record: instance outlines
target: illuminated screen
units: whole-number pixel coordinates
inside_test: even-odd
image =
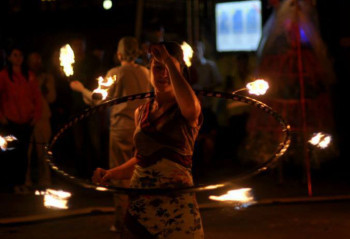
[[[261,37],[262,31],[261,2],[259,1],[236,1],[234,2],[229,2],[217,3],[215,7],[216,33],[216,50],[219,52],[242,51],[256,51]]]

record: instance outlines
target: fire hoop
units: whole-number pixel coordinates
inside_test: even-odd
[[[195,90],[196,94],[207,97],[223,98],[229,100],[239,101],[253,106],[272,116],[276,120],[278,121],[282,129],[283,137],[275,152],[268,160],[254,168],[229,179],[230,180],[212,185],[210,184],[196,185],[188,187],[172,188],[160,188],[146,189],[130,188],[110,186],[103,186],[94,184],[90,181],[79,178],[69,174],[61,169],[53,163],[54,156],[52,152],[52,149],[58,139],[62,136],[65,131],[82,120],[99,111],[101,111],[113,105],[119,104],[128,101],[149,98],[155,97],[153,92],[137,94],[109,100],[92,108],[89,108],[72,118],[68,123],[63,126],[53,138],[50,144],[45,147],[46,158],[52,170],[73,182],[83,187],[100,191],[106,191],[127,194],[147,194],[152,195],[157,194],[180,193],[206,191],[229,186],[242,180],[253,176],[263,171],[265,171],[275,163],[284,155],[288,148],[291,140],[290,131],[290,127],[280,115],[267,105],[259,101],[249,97],[240,95],[233,93],[202,91]]]

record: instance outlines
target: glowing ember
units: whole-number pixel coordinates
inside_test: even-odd
[[[205,189],[215,189],[225,186],[224,184],[218,184],[216,185],[210,185],[205,187]]]
[[[9,147],[8,148],[8,143],[13,141],[17,140],[17,138],[11,135],[7,136],[4,137],[0,136],[0,147],[2,151],[5,151],[14,149],[15,148]]]
[[[44,197],[44,206],[48,208],[68,209],[68,200],[71,196],[71,193],[60,190],[47,189],[46,191],[35,191],[35,195],[43,195]]]
[[[107,191],[108,189],[104,187],[96,187],[96,190],[101,191]]]
[[[317,147],[322,148],[322,149],[328,147],[331,141],[331,136],[326,134],[321,133],[317,133],[313,135],[313,136],[308,142],[313,145]]]
[[[98,93],[102,95],[102,100],[105,100],[107,98],[108,94],[108,90],[111,85],[116,81],[116,77],[115,75],[112,77],[104,78],[100,76],[97,80],[98,80],[98,88],[97,88],[92,92],[94,93]]]
[[[231,190],[226,193],[226,194],[219,196],[212,196],[214,195],[209,196],[209,199],[219,201],[227,201],[245,203],[250,203],[254,202],[254,198],[251,194],[251,188],[241,188],[243,189]]]
[[[188,43],[184,42],[183,42],[181,46],[183,52],[185,64],[186,64],[188,68],[189,67],[191,66],[191,60],[193,55],[193,51],[191,47]]]
[[[258,79],[253,82],[247,84],[246,86],[249,91],[250,94],[260,95],[264,95],[269,87],[268,83],[264,80],[262,79]]]
[[[72,64],[75,62],[74,53],[72,49],[69,44],[66,44],[66,45],[60,48],[60,55],[59,60],[60,58],[60,64],[63,68],[63,70],[67,77],[68,77],[74,74]]]

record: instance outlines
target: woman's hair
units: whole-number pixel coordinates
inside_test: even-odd
[[[171,41],[163,41],[165,42],[155,43],[157,44],[164,45],[167,50],[171,56],[172,56],[180,63],[181,71],[183,74],[183,75],[188,82],[190,82],[190,77],[189,70],[186,64],[185,64],[183,51],[181,47],[177,42]]]
[[[24,51],[22,47],[20,46],[14,45],[16,46],[10,46],[7,50],[6,57],[8,58],[12,53],[15,50],[17,50],[23,53],[21,54],[24,54]],[[6,64],[6,68],[8,72],[10,80],[13,81],[13,70],[12,63],[7,59]],[[23,60],[23,62],[21,66],[21,70],[23,75],[24,75],[28,82],[29,78],[29,73],[27,65],[25,64],[25,60]]]

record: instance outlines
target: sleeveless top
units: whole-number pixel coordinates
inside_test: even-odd
[[[153,101],[152,100],[138,107],[139,111],[138,117],[136,120],[136,129],[134,135],[134,140],[136,151],[136,156],[138,160],[138,164],[143,167],[146,167],[155,163],[163,158],[169,159],[186,167],[190,168],[192,165],[192,157],[195,141],[196,139],[203,120],[202,113],[200,116],[198,125],[194,127],[189,124],[187,120],[183,117],[177,104],[175,104],[168,109],[161,115],[158,118],[150,120],[149,114],[150,114]]]

